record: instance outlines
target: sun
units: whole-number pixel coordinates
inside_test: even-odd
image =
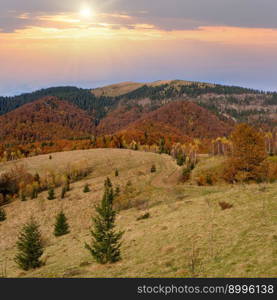
[[[87,6],[85,6],[81,8],[79,14],[80,12],[80,15],[84,18],[88,18],[93,16],[94,14],[91,8]]]

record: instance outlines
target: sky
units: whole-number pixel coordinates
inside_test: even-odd
[[[179,79],[236,85],[271,91],[277,91],[277,0],[271,0],[83,0],[1,0],[0,5],[0,95],[5,96],[18,94],[52,86],[69,85],[91,88],[124,81],[132,81],[147,82],[159,80]]]

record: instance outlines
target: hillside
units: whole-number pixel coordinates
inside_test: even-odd
[[[91,93],[97,97],[104,96],[111,97],[115,97],[123,95],[133,91],[143,86],[143,84],[142,83],[130,82],[122,82],[122,83],[110,85],[94,89],[91,90]]]
[[[20,160],[30,172],[44,174],[56,171],[61,172],[72,163],[94,167],[92,173],[86,178],[72,184],[65,199],[60,199],[60,188],[56,189],[57,200],[48,201],[46,192],[39,194],[39,198],[24,202],[17,200],[5,206],[7,220],[0,223],[0,266],[4,267],[6,263],[7,277],[275,277],[277,273],[276,254],[276,239],[277,233],[276,204],[277,184],[273,184],[233,186],[223,185],[202,187],[189,184],[178,184],[181,169],[170,156],[126,150],[112,149],[99,149],[94,150],[53,153],[53,159],[49,160],[47,155]],[[95,263],[89,253],[84,247],[84,243],[90,241],[91,216],[94,212],[94,205],[102,198],[104,178],[110,177],[115,187],[120,185],[120,190],[125,193],[127,181],[132,182],[125,199],[132,200],[125,209],[121,209],[117,218],[117,227],[125,231],[122,248],[122,261],[112,265],[100,265]],[[18,269],[13,259],[16,252],[15,243],[18,232],[31,214],[38,220],[44,240],[45,250],[43,257],[45,265],[38,269],[26,272]],[[70,234],[57,238],[52,234],[54,218],[62,207],[70,225]],[[201,167],[217,163],[217,158],[204,158],[201,163]],[[232,209],[220,210],[219,201],[226,201],[234,205]],[[9,162],[0,164],[1,170],[6,170],[14,166],[15,162]],[[90,184],[91,192],[84,195],[82,190],[85,183]],[[149,173],[152,163],[156,163],[157,173]],[[150,217],[140,221],[136,219],[146,213],[150,212]],[[114,171],[118,167],[119,177],[114,177]]]
[[[131,108],[136,107],[148,111],[154,110],[172,101],[188,101],[193,102],[205,108],[214,113],[220,118],[226,118],[241,122],[247,122],[259,126],[265,126],[271,128],[277,125],[277,93],[264,92],[240,87],[189,81],[175,80],[170,80],[166,81],[158,81],[151,83],[145,83],[125,82],[95,89],[82,89],[74,87],[55,87],[13,97],[0,97],[0,115],[5,114],[23,105],[37,100],[46,96],[54,96],[71,103],[86,111],[92,115],[97,125],[104,118],[115,112],[123,106]]]
[[[155,122],[161,123],[175,128],[179,130],[184,136],[188,136],[192,138],[215,138],[215,137],[228,135],[232,129],[233,125],[233,122],[221,121],[217,116],[205,109],[201,107],[196,104],[189,102],[172,102],[167,104],[156,110],[146,114],[140,119],[136,122],[130,125],[130,128],[134,128],[138,129],[142,127],[142,124],[148,123]]]
[[[34,102],[26,104],[15,110],[0,117],[0,132],[1,142],[16,141],[25,143],[28,142],[77,137],[93,134],[94,130],[94,124],[92,118],[84,111],[66,101],[62,101],[54,97],[46,97]]]

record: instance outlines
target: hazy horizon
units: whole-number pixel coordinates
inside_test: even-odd
[[[0,3],[0,37],[1,47],[0,96],[11,96],[53,86],[69,85],[87,88],[93,88],[125,81],[152,82],[150,81],[179,79],[240,86],[267,91],[277,91],[277,21],[276,16],[277,2],[272,0],[259,1],[255,0],[234,1],[222,0],[102,0],[71,0],[58,2],[53,0],[30,0],[24,3],[20,0],[11,0],[7,3]]]
[[[30,93],[43,89],[53,88],[58,87],[64,87],[68,86],[73,87],[85,89],[92,89],[99,88],[111,85],[118,84],[125,82],[148,83],[159,81],[176,80],[190,81],[201,82],[223,85],[232,86],[237,86],[239,87],[252,89],[264,92],[277,92],[277,88],[276,90],[271,90],[261,89],[249,86],[245,86],[234,84],[234,85],[230,83],[228,84],[216,82],[208,81],[199,81],[195,80],[183,79],[176,78],[174,79],[162,79],[146,81],[139,80],[135,81],[131,80],[126,80],[118,82],[105,82],[101,83],[101,82],[94,85],[91,85],[87,83],[81,84],[76,84],[72,83],[56,85],[48,85],[35,88],[31,89],[22,90],[18,90],[18,92],[2,94],[2,96],[0,93],[0,97],[12,97]]]

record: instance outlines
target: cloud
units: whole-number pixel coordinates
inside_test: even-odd
[[[33,26],[42,26],[46,24],[38,21],[37,17],[45,15],[54,16],[63,14],[68,15],[78,12],[83,3],[90,5],[97,11],[97,15],[109,17],[104,20],[108,23],[113,24],[114,28],[124,26],[132,28],[134,24],[150,24],[160,29],[169,31],[176,30],[196,29],[202,26],[222,26],[256,28],[277,28],[277,20],[276,16],[277,6],[277,0],[185,0],[86,0],[82,1],[76,0],[59,1],[53,0],[30,0],[26,1],[18,0],[0,1],[0,30],[3,32],[11,32]],[[18,18],[24,14],[32,17],[28,18]]]

